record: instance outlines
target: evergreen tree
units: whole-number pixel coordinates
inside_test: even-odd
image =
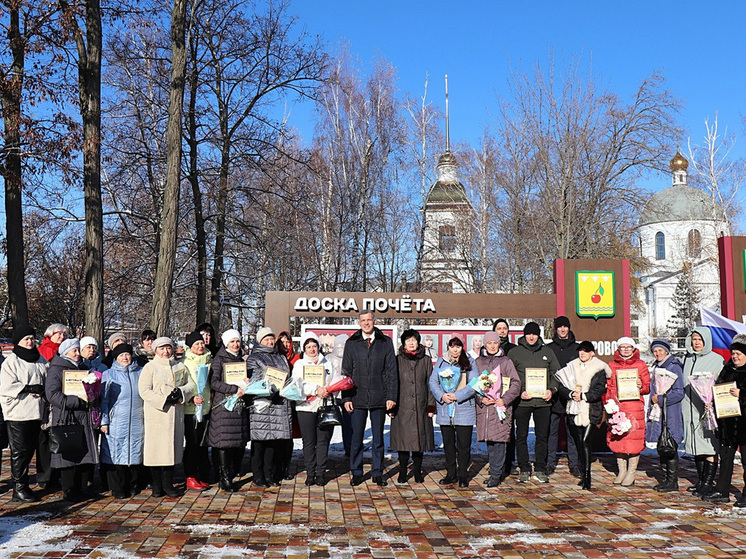
[[[693,276],[690,263],[686,262],[683,267],[674,294],[672,305],[676,313],[668,320],[668,328],[675,337],[679,338],[686,337],[693,329],[700,318],[699,313],[699,306],[700,300],[699,293],[694,289],[693,282]]]

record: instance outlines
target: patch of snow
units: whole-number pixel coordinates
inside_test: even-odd
[[[534,530],[534,527],[526,523],[516,521],[516,522],[493,523],[483,524],[478,528],[482,529],[500,531],[522,531],[524,532]]]
[[[368,533],[368,540],[378,541],[392,543],[400,543],[404,544],[411,545],[409,538],[405,536],[392,535],[382,531],[372,531]]]
[[[548,545],[555,545],[567,543],[566,539],[559,537],[548,537],[536,534],[524,533],[520,533],[504,538],[504,541],[510,543],[522,543],[528,545],[539,545],[543,544]]]
[[[670,539],[665,536],[657,534],[644,534],[625,534],[618,537],[616,541],[626,541],[649,540],[654,540],[667,541]]]
[[[70,552],[82,543],[79,539],[68,537],[74,532],[70,526],[45,523],[43,519],[50,518],[50,514],[38,514],[26,516],[6,517],[0,518],[0,556],[6,557],[16,554],[28,553],[30,549],[41,555],[51,552]]]

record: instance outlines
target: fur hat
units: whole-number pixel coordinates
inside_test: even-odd
[[[421,337],[420,333],[416,330],[411,328],[406,330],[402,333],[400,337],[401,345],[404,346],[407,339],[411,338],[415,338],[417,340],[418,346],[421,342]]]

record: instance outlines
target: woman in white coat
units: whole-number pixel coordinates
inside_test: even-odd
[[[143,460],[144,465],[151,469],[152,477],[152,493],[154,497],[168,496],[173,497],[180,497],[182,493],[173,486],[173,477],[174,465],[180,463],[183,457],[184,423],[184,404],[194,397],[194,403],[199,404],[202,398],[196,394],[196,386],[191,380],[183,364],[174,360],[174,345],[169,337],[159,337],[153,343],[155,357],[143,369],[138,383],[139,393],[144,402],[144,420],[145,426]]]

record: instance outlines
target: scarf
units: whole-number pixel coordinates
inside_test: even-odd
[[[31,363],[36,363],[41,356],[37,347],[33,347],[32,349],[28,349],[18,345],[15,345],[12,351],[17,356],[22,360]]]

